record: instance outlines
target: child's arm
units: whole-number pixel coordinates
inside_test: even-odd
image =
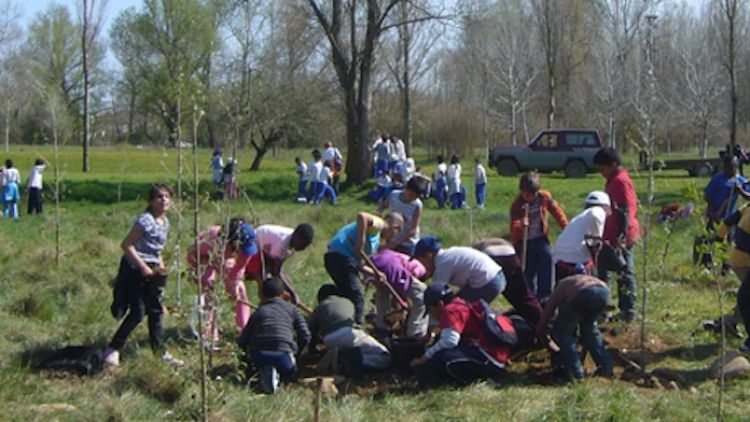
[[[404,229],[391,239],[391,241],[386,244],[384,248],[387,249],[393,249],[408,239],[416,235],[421,219],[421,208],[418,208],[415,212],[414,216],[410,222],[409,225],[404,227]]]
[[[510,223],[511,243],[516,244],[522,240],[524,225],[524,205],[520,194],[511,205],[510,212]]]
[[[382,199],[378,206],[376,212],[378,215],[382,215],[383,211],[389,208],[390,204],[390,195],[386,196],[383,200]]]
[[[562,208],[557,201],[556,201],[550,196],[549,200],[547,204],[548,209],[554,218],[557,222],[561,229],[564,229],[568,224],[568,220]]]

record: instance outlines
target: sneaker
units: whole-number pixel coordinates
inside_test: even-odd
[[[271,365],[268,365],[261,368],[260,373],[260,378],[261,388],[263,392],[270,394],[274,394],[278,389],[280,381],[280,377],[278,372],[275,367]]]
[[[181,360],[174,357],[168,352],[164,352],[162,356],[162,360],[167,364],[174,367],[180,367],[184,366],[184,361]]]
[[[613,370],[609,368],[600,367],[594,372],[594,377],[600,377],[610,379],[614,379],[614,374]]]
[[[104,361],[105,365],[113,367],[119,366],[119,351],[115,350],[111,348],[107,348],[104,353]]]

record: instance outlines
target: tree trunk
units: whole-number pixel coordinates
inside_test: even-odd
[[[87,0],[83,0],[82,21],[82,54],[83,86],[84,90],[83,103],[84,112],[83,121],[83,159],[82,172],[88,172],[90,167],[89,164],[90,125],[89,103],[90,95],[90,87],[88,61],[88,4]]]
[[[5,117],[4,138],[4,148],[5,152],[9,152],[10,125],[11,103],[10,97],[6,97]]]
[[[133,92],[129,97],[128,114],[128,128],[127,126],[128,133],[127,137],[128,143],[131,143],[133,139],[134,129],[136,110],[136,96]]]
[[[268,150],[267,146],[265,142],[259,147],[256,142],[251,138],[251,144],[256,152],[256,154],[250,167],[250,171],[259,171],[261,163]]]

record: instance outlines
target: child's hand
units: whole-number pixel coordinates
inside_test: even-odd
[[[154,274],[154,272],[151,267],[148,266],[144,266],[141,270],[141,274],[145,277],[152,277]]]

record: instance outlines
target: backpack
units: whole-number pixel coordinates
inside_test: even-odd
[[[518,342],[518,336],[510,319],[504,315],[500,315],[492,309],[488,303],[483,299],[479,299],[482,312],[481,329],[485,338],[490,344],[499,346],[514,347]]]

